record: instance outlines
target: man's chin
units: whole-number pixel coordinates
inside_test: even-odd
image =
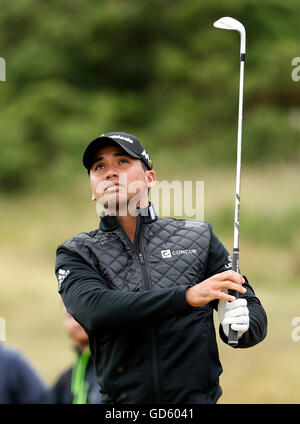
[[[116,214],[125,216],[128,215],[128,200],[127,196],[123,196],[118,193],[114,193],[111,195],[106,196],[101,199],[99,199],[99,203],[103,206],[106,211],[111,214]]]
[[[104,193],[98,200],[97,204],[105,209],[106,214],[114,214],[120,216],[137,216],[137,208],[140,204],[141,196],[138,192],[138,194],[128,195],[128,193],[123,193],[118,191],[111,193]]]

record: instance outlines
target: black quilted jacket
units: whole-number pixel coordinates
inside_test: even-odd
[[[213,233],[211,224],[195,221],[157,218],[151,203],[149,208],[143,209],[138,217],[134,245],[120,226],[117,216],[102,216],[99,229],[73,237],[57,248],[56,271],[61,296],[68,311],[85,329],[89,336],[90,346],[95,365],[97,381],[102,390],[102,403],[215,403],[221,394],[219,379],[222,369],[219,359],[212,311],[218,304],[213,302],[197,308],[190,307],[187,303],[185,294],[187,287],[197,284],[212,275],[230,268],[228,252]],[[267,320],[264,310],[246,279],[247,293],[241,296],[247,298],[250,315],[250,328],[239,341],[239,347],[249,347],[261,341],[266,335]],[[220,326],[220,337],[228,342]]]

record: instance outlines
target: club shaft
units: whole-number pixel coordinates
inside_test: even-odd
[[[236,178],[235,206],[234,229],[234,237],[233,248],[238,250],[239,246],[239,223],[240,201],[241,177],[241,163],[242,141],[242,131],[243,109],[243,98],[244,76],[244,60],[241,60],[240,65],[240,73],[239,96],[238,124],[237,150]]]
[[[243,100],[244,78],[244,63],[245,55],[241,53],[240,70],[239,97],[238,124],[237,151],[236,181],[235,205],[234,228],[233,258],[232,259],[232,269],[236,272],[240,272],[239,267],[239,224],[240,202],[241,174],[241,162],[242,140],[242,131],[243,109]],[[233,346],[238,346],[238,336],[237,331],[232,330],[230,325],[229,330],[228,343]],[[229,293],[237,298],[238,296],[238,291],[229,291]]]

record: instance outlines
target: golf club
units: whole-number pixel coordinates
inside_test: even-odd
[[[232,261],[232,270],[239,273],[239,223],[240,201],[241,170],[241,156],[242,134],[243,101],[244,70],[244,66],[246,50],[246,34],[244,26],[238,21],[230,17],[222,17],[212,25],[217,28],[228,30],[238,31],[240,34],[240,72],[239,95],[238,125],[237,148],[236,184],[235,205],[234,230],[234,237]],[[230,325],[229,329],[228,344],[234,346],[238,346],[238,335],[237,331],[232,330]],[[229,290],[229,294],[238,297],[238,292]]]

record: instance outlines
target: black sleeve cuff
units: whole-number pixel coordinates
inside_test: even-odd
[[[175,297],[178,311],[180,314],[187,314],[191,312],[194,308],[187,303],[186,296],[186,291],[189,287],[193,287],[191,286],[180,286],[176,289],[175,293]]]

